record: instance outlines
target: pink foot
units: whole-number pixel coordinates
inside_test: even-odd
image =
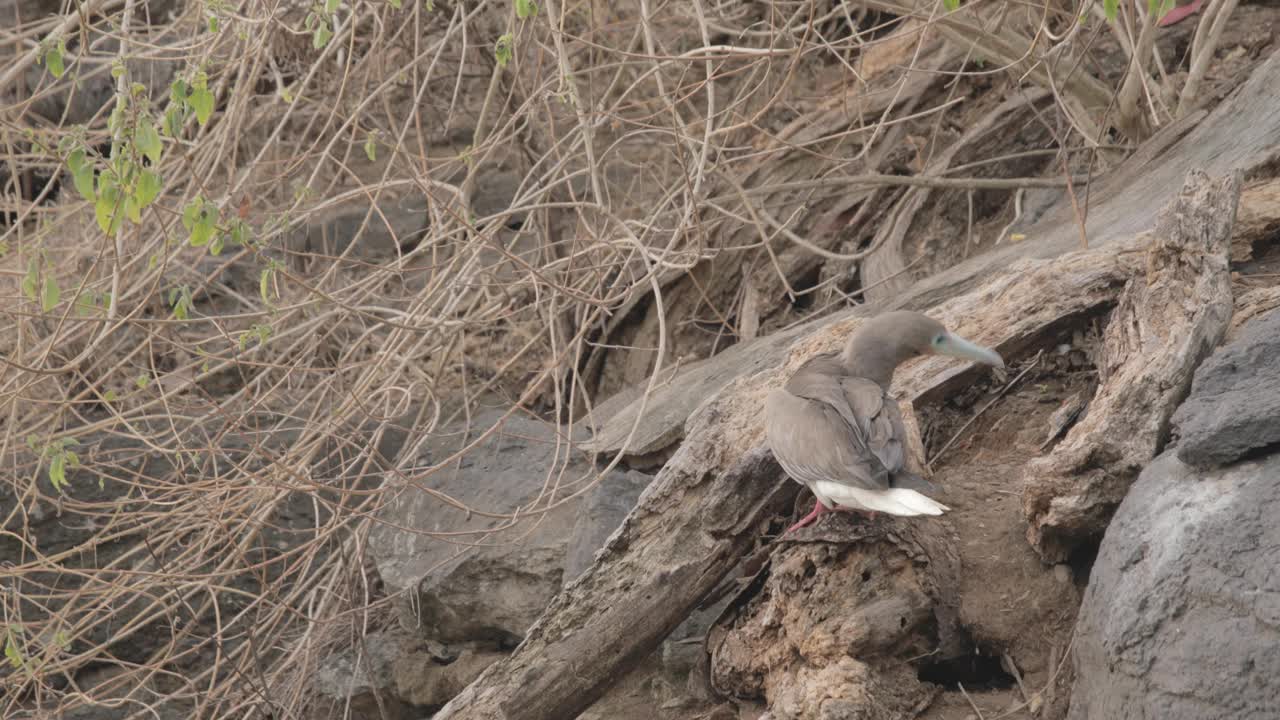
[[[807,515],[785,531],[782,535],[787,535],[794,531],[812,524],[823,515],[833,512],[840,512],[865,513],[868,518],[873,519],[877,516],[874,511],[862,511],[852,508],[838,506],[834,508],[829,508],[819,501],[815,501],[815,508]]]
[[[819,517],[833,511],[819,501],[815,501],[815,507],[811,512],[784,532],[784,535],[789,534],[794,531],[807,526],[816,521]]]
[[[1172,9],[1157,22],[1158,26],[1165,27],[1173,25],[1177,23],[1200,10],[1203,0],[1194,0],[1190,4]]]

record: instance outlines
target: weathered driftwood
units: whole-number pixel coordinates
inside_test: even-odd
[[[783,366],[740,379],[701,408],[691,419],[686,439],[641,499],[637,507],[582,578],[559,595],[510,658],[495,665],[439,713],[438,718],[567,718],[585,708],[609,685],[653,649],[722,579],[759,537],[763,522],[797,491],[762,448],[761,414],[765,395],[811,354],[836,348],[861,319],[847,317],[793,343]],[[1009,359],[1029,351],[1065,321],[1097,313],[1119,302],[1147,275],[1151,255],[1142,251],[1140,238],[1123,243],[1070,253],[1058,258],[1020,261],[991,276],[984,284],[934,308],[933,314],[960,334],[1000,350]],[[912,401],[940,391],[975,369],[933,356],[907,365],[899,373],[894,392]],[[1210,211],[1201,205],[1207,196],[1221,209],[1220,192],[1184,196],[1175,207],[1193,207],[1197,218]],[[1182,293],[1187,274],[1174,272],[1161,292]],[[1168,257],[1167,247],[1159,244],[1158,258]]]
[[[1233,338],[1242,326],[1259,315],[1280,306],[1280,287],[1260,287],[1238,294],[1235,298],[1235,309],[1226,336],[1227,340]]]
[[[438,713],[437,718],[572,718],[650,651],[730,571],[760,534],[763,522],[797,492],[761,446],[760,414],[766,392],[811,354],[835,348],[868,310],[859,308],[798,330],[749,342],[670,381],[647,404],[663,410],[661,424],[641,424],[630,446],[656,450],[684,435],[685,440],[589,570],[559,595],[510,658],[495,665]],[[1184,293],[1191,299],[1202,281],[1212,285],[1218,273],[1192,273],[1193,259],[1160,245],[1151,255],[1133,237],[1151,226],[1160,205],[1177,194],[1187,167],[1202,167],[1219,174],[1265,166],[1276,155],[1256,151],[1280,130],[1280,116],[1271,111],[1280,81],[1280,54],[1261,66],[1235,96],[1184,137],[1165,136],[1158,151],[1140,153],[1113,176],[1098,183],[1088,221],[1091,249],[1079,251],[1079,231],[1069,208],[1048,212],[1027,241],[974,259],[920,284],[889,306],[926,309],[961,333],[1012,357],[1029,350],[1062,320],[1088,315],[1120,303],[1120,319],[1133,315],[1148,277],[1158,278],[1156,293]],[[960,380],[969,369],[932,357],[903,368],[895,393],[914,400]],[[615,451],[625,442],[636,415],[625,410],[609,425],[626,431],[601,433],[595,448]],[[1199,214],[1206,198],[1221,211],[1227,186],[1183,200]],[[1211,322],[1184,326],[1200,341],[1211,334]],[[1117,353],[1123,336],[1118,325],[1109,344]],[[744,377],[744,373],[769,367],[785,357],[783,366]]]
[[[1099,537],[1134,479],[1167,439],[1171,415],[1187,393],[1196,367],[1223,338],[1233,311],[1228,264],[1228,252],[1241,182],[1238,174],[1211,182],[1202,174],[1193,172],[1182,195],[1163,213],[1154,231],[1135,238],[1132,249],[1145,256],[1144,272],[1128,281],[1104,331],[1101,357],[1096,359],[1100,384],[1086,415],[1049,456],[1031,461],[1026,468],[1023,503],[1029,522],[1027,538],[1046,561],[1063,562],[1081,541]]]
[[[1234,263],[1251,259],[1254,244],[1280,232],[1280,179],[1274,176],[1251,181],[1247,179],[1242,192],[1231,244],[1231,259]]]
[[[1090,247],[1102,247],[1154,227],[1157,211],[1177,195],[1187,172],[1198,168],[1215,177],[1239,170],[1256,183],[1280,175],[1280,148],[1274,139],[1280,136],[1280,114],[1274,111],[1280,99],[1280,51],[1256,68],[1249,79],[1212,113],[1195,113],[1160,131],[1112,173],[1095,181],[1088,192],[1087,231]],[[810,327],[794,329],[733,346],[717,356],[683,367],[679,376],[661,384],[646,404],[647,410],[633,436],[630,431],[639,413],[638,390],[612,398],[596,407],[597,434],[592,448],[603,453],[651,454],[675,443],[683,436],[685,421],[702,400],[720,391],[737,378],[773,365],[800,333],[809,332],[874,311],[903,308],[923,310],[961,294],[990,274],[1022,258],[1050,258],[1080,247],[1079,223],[1069,200],[1063,199],[1044,213],[1022,242],[1005,244],[922,281],[897,298],[872,308],[860,306],[813,321]],[[1246,194],[1241,203],[1243,218],[1257,205],[1256,195]]]
[[[904,522],[874,523],[818,523],[775,552],[769,562],[710,628],[707,638],[709,684],[714,692],[724,697],[766,699],[771,717],[781,720],[822,717],[858,717],[857,708],[876,707],[879,717],[915,717],[913,710],[929,704],[939,687],[919,680],[916,669],[902,659],[940,654],[949,658],[970,652],[960,623],[955,591],[964,567],[948,522]]]

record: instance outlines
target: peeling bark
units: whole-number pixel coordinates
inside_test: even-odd
[[[1152,234],[1136,237],[1133,250],[1144,252],[1144,271],[1128,281],[1104,332],[1102,352],[1097,364],[1101,383],[1086,415],[1048,457],[1029,463],[1025,477],[1024,508],[1029,520],[1027,539],[1047,562],[1065,561],[1078,543],[1100,535],[1138,473],[1158,452],[1168,436],[1168,420],[1187,393],[1196,366],[1221,341],[1232,315],[1232,295],[1228,267],[1228,251],[1241,185],[1239,174],[1212,182],[1202,173],[1191,173],[1181,196],[1165,211]]]

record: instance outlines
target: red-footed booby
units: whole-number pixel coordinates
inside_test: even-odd
[[[924,354],[947,355],[999,367],[1005,366],[999,354],[948,332],[941,323],[917,312],[898,311],[882,314],[866,322],[853,333],[842,352],[820,354],[805,362],[782,388],[772,391],[766,401],[766,434],[775,456],[789,476],[810,488],[817,499],[813,512],[788,529],[788,533],[807,525],[831,510],[860,510],[904,516],[939,515],[950,509],[919,492],[933,487],[904,468],[904,430],[897,402],[887,394],[895,370],[901,363]]]

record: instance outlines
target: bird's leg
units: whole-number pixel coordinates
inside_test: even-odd
[[[794,531],[814,523],[820,516],[833,511],[828,508],[820,501],[815,500],[815,507],[810,513],[785,531],[784,535],[789,534]]]

